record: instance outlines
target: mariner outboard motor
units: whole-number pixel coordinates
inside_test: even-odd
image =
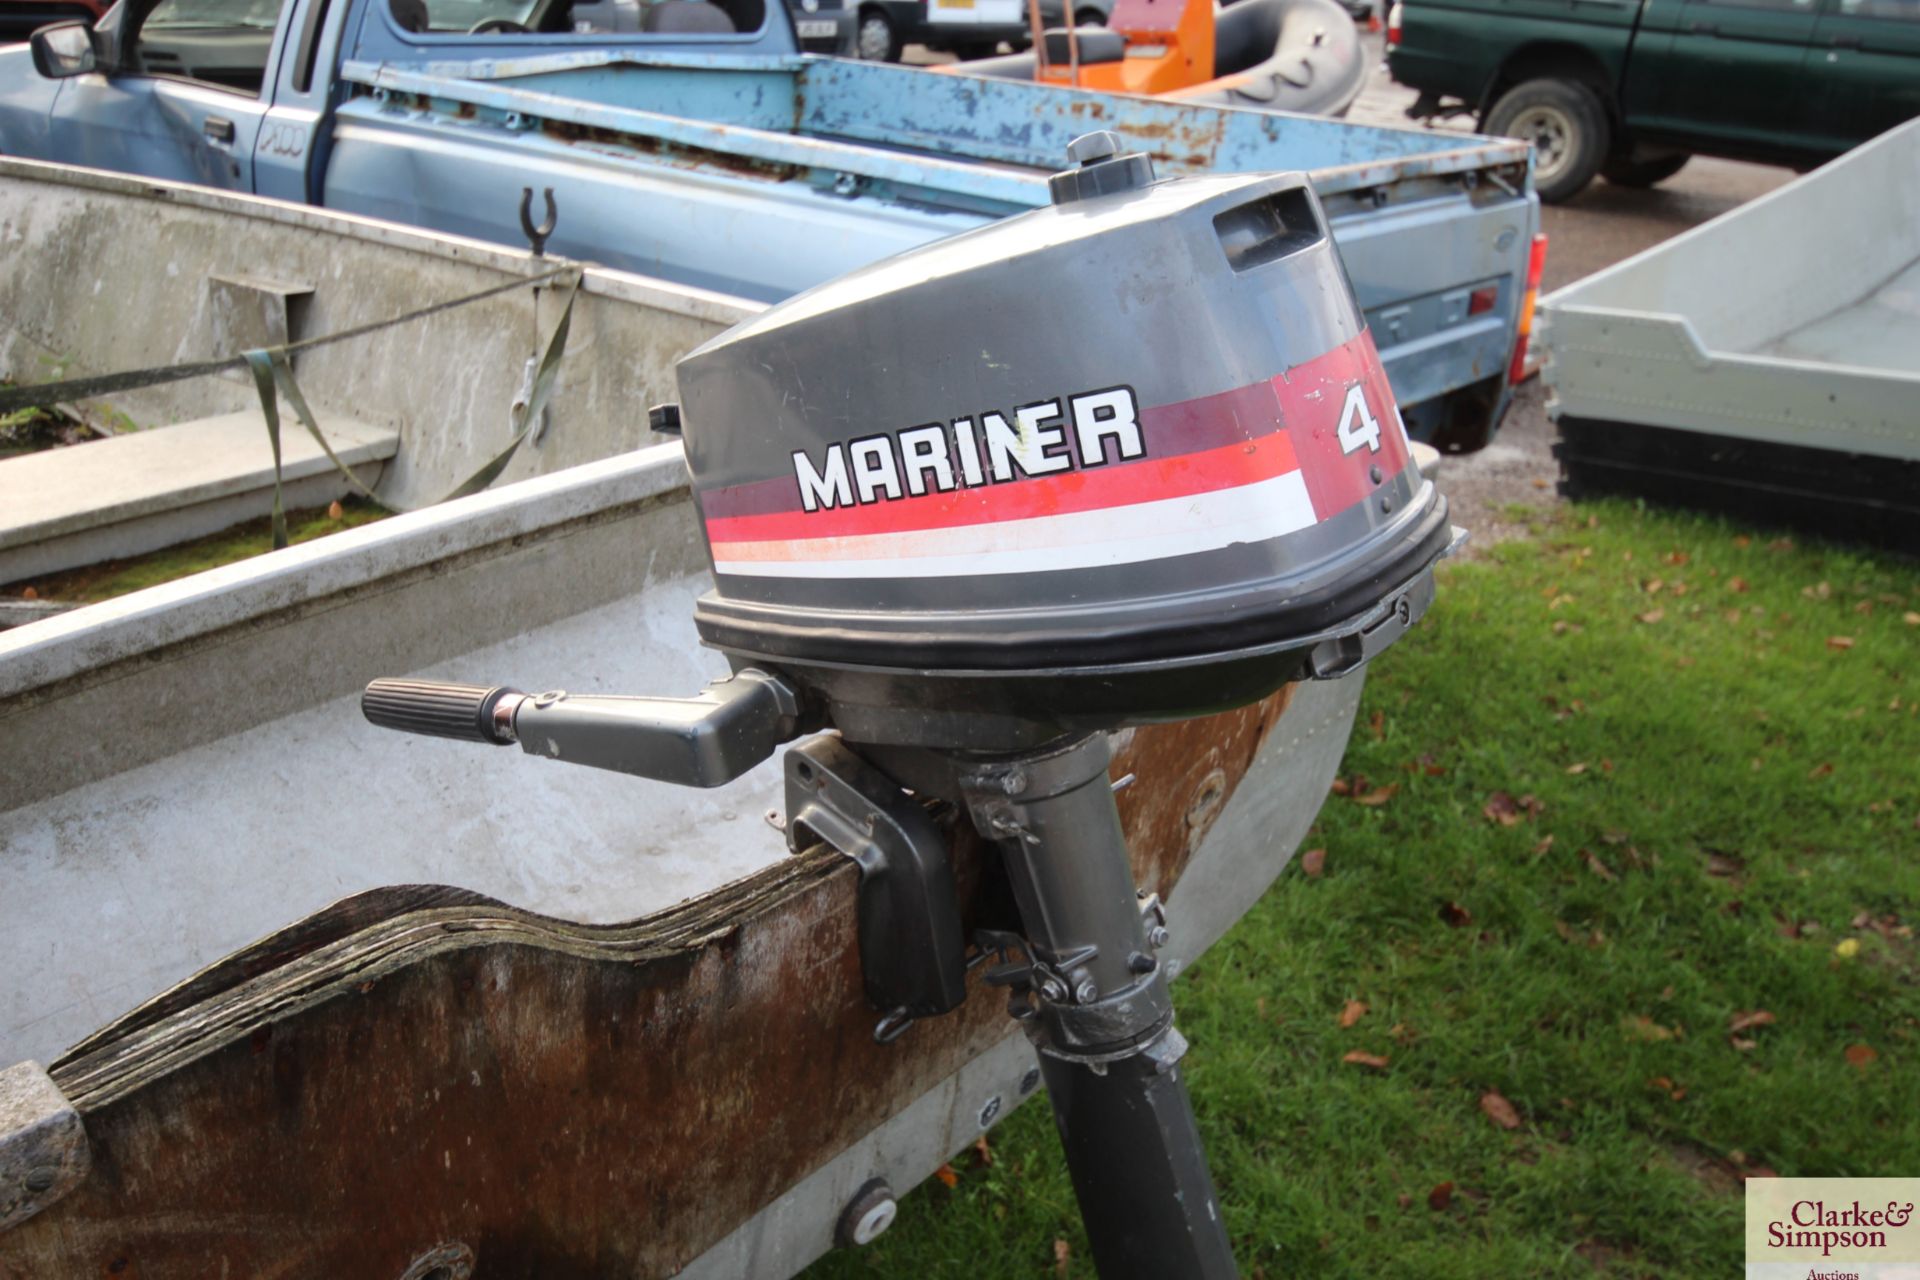
[[[1104,1277],[1231,1277],[1235,1268],[1189,1102],[1160,947],[1167,941],[1164,906],[1136,895],[1108,773],[1108,730],[1241,706],[1293,680],[1351,673],[1415,623],[1433,598],[1433,565],[1455,542],[1444,500],[1416,470],[1386,377],[1307,179],[1298,174],[1154,179],[1150,161],[1103,132],[1073,143],[1075,168],[1051,178],[1053,205],[897,256],[804,293],[713,339],[678,364],[685,449],[715,582],[695,607],[699,633],[735,670],[695,699],[602,697],[384,679],[369,685],[362,707],[376,725],[522,747],[530,754],[707,787],[735,778],[802,733],[818,734],[786,752],[789,841],[824,841],[858,862],[860,955],[883,1042],[963,1001],[969,959],[943,836],[926,798],[952,801],[1001,852],[1021,927],[974,939],[1037,1048],[1098,1268]]]

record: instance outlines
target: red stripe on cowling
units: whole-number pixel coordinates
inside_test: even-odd
[[[1298,454],[1317,520],[1326,520],[1373,495],[1384,481],[1400,473],[1408,463],[1409,449],[1391,388],[1369,331],[1362,331],[1355,339],[1275,379],[1273,384]],[[1349,454],[1338,436],[1348,392],[1357,384],[1361,386],[1370,412],[1379,429],[1379,449],[1361,445]],[[1380,468],[1381,482],[1373,481],[1371,468]]]
[[[715,515],[706,521],[709,541],[715,544],[878,534],[955,527],[1133,505],[1255,483],[1301,469],[1318,519],[1325,520],[1375,492],[1370,467],[1379,465],[1384,480],[1407,466],[1408,448],[1390,386],[1368,330],[1271,380],[1187,401],[1141,408],[1142,432],[1151,457],[948,492],[810,512],[792,509],[755,514]],[[1380,448],[1346,453],[1337,436],[1347,392],[1357,383],[1364,386],[1369,409],[1380,428]],[[702,495],[706,509],[750,508],[766,500],[766,481]],[[797,501],[799,489],[790,476],[777,482]]]
[[[1081,471],[1074,471],[943,493],[828,510],[713,519],[707,522],[709,540],[716,544],[902,532],[1000,522],[1131,505],[1251,484],[1299,469],[1291,441],[1283,431],[1203,451]]]

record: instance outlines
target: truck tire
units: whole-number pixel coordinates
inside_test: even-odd
[[[874,7],[859,10],[854,47],[855,55],[862,60],[897,62],[901,56],[902,44],[894,24],[884,10]]]
[[[1629,188],[1642,189],[1649,188],[1673,176],[1683,168],[1692,156],[1683,152],[1649,159],[1635,159],[1629,156],[1617,157],[1606,162],[1601,169],[1601,174],[1611,184]]]
[[[1605,106],[1591,89],[1577,81],[1541,78],[1523,82],[1502,95],[1487,114],[1484,132],[1523,139],[1533,144],[1535,151],[1534,187],[1544,203],[1562,203],[1585,189],[1599,171],[1610,149],[1610,124]]]
[[[1105,26],[1107,21],[1107,14],[1096,8],[1082,8],[1074,14],[1074,21],[1076,26]]]

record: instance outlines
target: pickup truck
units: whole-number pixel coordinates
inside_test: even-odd
[[[1535,144],[1535,188],[1548,203],[1571,199],[1598,174],[1617,184],[1644,188],[1675,174],[1695,152],[1810,169],[1920,114],[1920,0],[1400,0],[1389,16],[1387,62],[1394,80],[1420,91],[1413,115],[1471,113],[1485,132],[1523,138]]]
[[[37,31],[29,49],[0,50],[0,152],[244,191],[511,245],[546,222],[545,191],[558,212],[548,240],[554,252],[752,300],[772,302],[890,255],[1049,202],[1047,181],[1078,134],[1109,128],[1154,157],[1160,172],[1306,170],[1312,178],[1412,434],[1448,449],[1474,449],[1490,439],[1510,399],[1539,218],[1524,144],[1124,96],[799,54],[789,14],[777,0],[649,0],[637,19],[608,20],[613,0],[122,0],[90,31],[77,22]],[[1168,335],[1169,359],[1184,335]]]

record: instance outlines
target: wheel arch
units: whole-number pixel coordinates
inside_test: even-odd
[[[1484,128],[1488,114],[1501,96],[1525,81],[1537,79],[1561,79],[1580,84],[1596,94],[1607,113],[1611,124],[1619,126],[1621,117],[1611,76],[1601,59],[1590,49],[1575,43],[1556,41],[1537,41],[1522,46],[1507,56],[1487,83],[1476,106],[1476,127]]]

